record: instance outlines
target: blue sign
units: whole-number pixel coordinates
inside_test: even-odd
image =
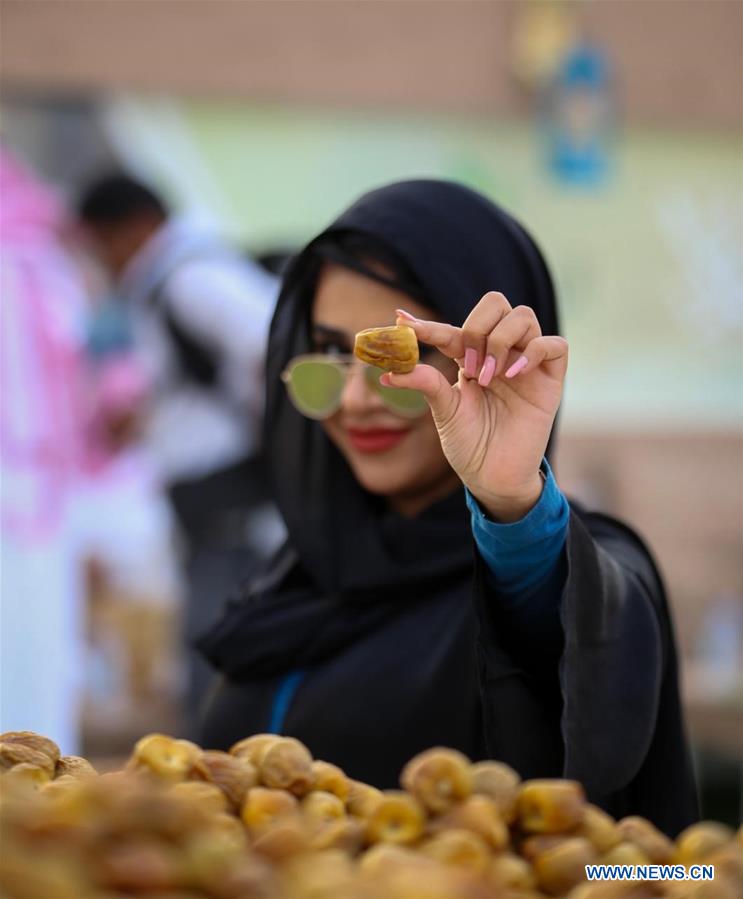
[[[613,140],[614,120],[612,79],[607,57],[600,48],[582,43],[571,50],[558,69],[548,96],[547,115],[547,136],[550,168],[562,182],[591,186],[604,182],[610,167]]]

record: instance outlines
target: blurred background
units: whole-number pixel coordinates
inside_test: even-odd
[[[734,823],[741,819],[743,768],[743,538],[743,4],[734,0],[610,0],[562,3],[557,0],[404,0],[252,2],[248,0],[32,0],[5,0],[2,4],[2,97],[0,133],[3,148],[55,190],[56,201],[73,209],[81,189],[103,170],[124,169],[155,187],[177,212],[196,216],[271,271],[364,190],[401,177],[432,176],[461,180],[492,197],[524,221],[548,256],[556,280],[571,357],[556,468],[563,490],[592,506],[627,519],[650,541],[667,580],[683,662],[684,695],[707,816]],[[103,280],[63,226],[60,236],[81,288],[59,313],[79,363],[73,394],[84,399],[66,421],[88,464],[57,458],[49,471],[19,480],[11,408],[28,404],[27,388],[3,376],[3,631],[12,639],[11,603],[23,592],[26,613],[55,633],[60,671],[75,671],[64,689],[68,738],[97,759],[124,753],[144,731],[177,729],[184,677],[176,635],[184,591],[177,528],[134,430],[107,445],[105,462],[91,463],[94,423],[109,400],[131,410],[146,402],[146,379],[103,382],[100,355],[113,330]],[[5,657],[2,691],[17,694],[25,678],[53,677],[49,658],[31,657],[13,670]],[[49,598],[63,583],[62,615],[51,615]],[[8,322],[3,278],[3,329],[14,334]],[[45,521],[26,528],[33,507]],[[50,485],[58,515],[49,522]]]

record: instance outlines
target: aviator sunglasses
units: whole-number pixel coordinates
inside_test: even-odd
[[[321,420],[328,418],[339,410],[347,378],[361,367],[367,386],[378,395],[388,409],[400,416],[414,418],[426,412],[428,407],[424,396],[421,392],[411,389],[387,387],[379,383],[384,370],[361,362],[350,354],[324,354],[318,353],[298,356],[291,360],[281,376],[293,404],[298,411],[310,419]]]

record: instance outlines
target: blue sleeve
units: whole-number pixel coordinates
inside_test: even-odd
[[[477,548],[489,571],[493,585],[502,599],[518,601],[540,591],[542,586],[552,581],[566,541],[569,516],[569,507],[566,499],[558,487],[548,462],[544,460],[542,465],[545,481],[540,499],[523,519],[507,524],[493,522],[488,518],[472,495],[467,491],[466,500],[471,513],[472,529]]]

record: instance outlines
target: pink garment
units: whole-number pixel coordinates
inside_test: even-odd
[[[56,197],[48,187],[36,178],[34,174],[8,152],[4,147],[0,146],[0,194],[2,201],[0,208],[0,238],[2,242],[44,239],[57,232],[62,223],[62,210]]]
[[[1,289],[0,452],[3,478],[2,531],[20,540],[35,541],[53,538],[65,512],[66,502],[81,460],[82,412],[80,393],[81,359],[81,326],[86,304],[77,271],[58,240],[58,230],[62,222],[61,208],[52,192],[6,151],[0,148],[0,285]]]
[[[123,353],[113,357],[103,365],[100,373],[98,387],[98,404],[103,414],[119,414],[138,411],[148,395],[148,382],[141,364],[133,353]]]

